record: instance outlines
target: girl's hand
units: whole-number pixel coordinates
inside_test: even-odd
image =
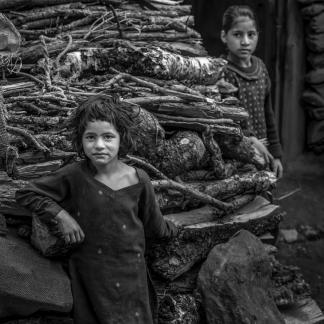
[[[250,137],[251,142],[253,145],[260,153],[263,157],[267,165],[272,165],[272,161],[274,160],[273,156],[272,156],[264,144],[255,137]]]
[[[283,167],[281,162],[279,158],[274,158],[262,142],[261,142],[255,137],[250,137],[251,142],[262,155],[264,158],[266,163],[270,166],[270,170],[275,173],[276,177],[279,179],[282,177],[283,173]]]
[[[71,215],[65,210],[61,210],[56,216],[55,219],[58,223],[58,228],[59,232],[63,235],[65,242],[69,244],[77,243],[81,243],[84,240],[85,236],[80,226],[79,225]]]
[[[273,159],[271,163],[271,170],[274,172],[278,179],[282,178],[283,174],[283,167],[280,159],[276,158],[277,159]]]

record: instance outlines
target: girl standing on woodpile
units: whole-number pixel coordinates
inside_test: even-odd
[[[222,24],[221,39],[226,46],[228,51],[226,58],[228,60],[228,64],[224,74],[224,79],[234,85],[238,88],[238,96],[242,104],[250,114],[251,118],[246,125],[242,127],[247,129],[246,135],[250,136],[252,142],[264,157],[270,168],[277,176],[278,178],[282,177],[283,169],[281,161],[282,150],[275,123],[274,114],[272,108],[270,88],[271,84],[267,69],[261,59],[252,55],[256,48],[258,41],[258,28],[255,16],[252,10],[247,6],[231,6],[224,12]]]
[[[154,191],[148,175],[142,170],[127,165],[120,160],[134,145],[133,138],[136,127],[128,108],[122,104],[118,104],[106,96],[97,96],[78,106],[72,119],[72,142],[79,155],[85,159],[62,168],[50,175],[30,183],[25,189],[17,191],[16,198],[18,203],[32,211],[43,221],[57,224],[67,243],[82,243],[70,256],[69,265],[74,301],[74,320],[76,324],[131,324],[135,323],[148,324],[155,322],[156,312],[156,298],[148,273],[144,257],[145,249],[145,239],[152,238],[156,239],[173,237],[177,232],[177,228],[164,220],[155,199]]]

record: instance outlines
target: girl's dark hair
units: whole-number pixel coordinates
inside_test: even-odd
[[[228,7],[226,11],[224,12],[222,22],[222,28],[225,32],[226,33],[232,28],[235,23],[237,18],[242,17],[247,17],[254,21],[256,29],[258,30],[258,25],[257,20],[253,11],[249,6],[241,5],[237,6],[232,6]]]
[[[126,103],[120,102],[116,99],[106,95],[97,95],[99,96],[94,96],[80,104],[75,110],[70,118],[69,125],[72,130],[72,144],[79,156],[84,157],[84,153],[82,143],[82,137],[89,122],[98,121],[105,121],[111,123],[117,130],[120,136],[120,142],[119,155],[121,158],[134,148],[135,144],[135,139],[137,135],[134,119],[136,116],[133,106]]]

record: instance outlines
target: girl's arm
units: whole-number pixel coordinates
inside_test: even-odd
[[[270,152],[274,158],[279,158],[279,160],[282,156],[282,150],[277,129],[275,122],[275,117],[273,111],[271,97],[270,92],[266,97],[264,109],[265,113],[265,118],[267,130],[267,137],[269,144],[269,148],[268,148]]]
[[[139,204],[139,210],[140,216],[143,222],[145,233],[146,238],[150,239],[169,238],[176,236],[178,230],[176,226],[171,222],[165,220],[155,199],[155,195],[153,187],[147,174],[145,173],[146,177],[144,187]]]
[[[269,77],[267,73],[268,85],[268,90],[267,95],[265,99],[265,103],[264,108],[266,125],[267,129],[267,137],[269,144],[269,148],[268,146],[269,151],[274,158],[270,161],[271,170],[275,173],[278,178],[281,178],[283,174],[283,167],[281,162],[282,152],[282,148],[279,137],[275,121],[275,118],[272,105],[271,94],[271,82]]]
[[[39,178],[30,182],[25,188],[21,189],[16,192],[16,200],[18,204],[26,208],[37,215],[40,219],[46,223],[50,223],[63,208],[61,205],[69,197],[70,186],[65,174],[64,170],[61,169],[55,172],[54,172],[47,176]]]
[[[67,174],[71,171],[71,167],[68,166],[50,174],[48,176],[40,178],[29,183],[25,188],[21,189],[16,192],[16,200],[18,204],[26,208],[37,215],[41,221],[48,224],[51,223],[57,224],[59,231],[64,237],[67,243],[73,243],[80,242],[85,238],[81,228],[71,215],[62,207],[70,197],[71,185],[68,179]]]

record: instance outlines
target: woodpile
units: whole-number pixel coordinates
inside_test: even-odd
[[[74,247],[68,246],[48,227],[16,204],[14,197],[15,191],[33,179],[47,174],[76,159],[66,121],[78,104],[90,96],[104,94],[117,97],[136,114],[139,136],[136,150],[127,156],[127,162],[145,169],[151,176],[157,200],[165,218],[182,227],[179,236],[170,242],[154,243],[148,254],[148,261],[160,300],[159,323],[204,323],[201,294],[197,288],[197,278],[203,263],[212,249],[227,242],[239,230],[247,230],[256,236],[275,235],[284,212],[277,206],[262,197],[275,186],[276,179],[249,140],[244,136],[240,124],[249,117],[235,96],[236,88],[222,80],[222,70],[226,63],[223,59],[209,57],[201,45],[200,35],[195,31],[189,6],[177,4],[173,1],[131,3],[127,1],[42,1],[0,0],[0,8],[16,26],[23,39],[17,61],[10,60],[2,67],[6,77],[2,86],[3,99],[0,103],[0,120],[6,132],[0,133],[1,146],[0,199],[0,231],[4,245],[21,244],[30,249],[26,255],[39,253],[51,259],[53,266],[60,268],[65,254]],[[13,320],[9,321],[10,316],[21,316],[19,323],[70,323],[69,315],[71,294],[63,291],[65,300],[64,307],[45,303],[31,307],[21,314],[12,308],[6,308],[7,323],[18,323]],[[306,290],[294,290],[288,287],[284,292],[271,293],[274,307],[291,304]],[[274,268],[270,261],[266,279],[275,285]],[[17,307],[33,303],[27,296],[19,300]],[[21,257],[13,266],[13,274],[19,275]],[[55,272],[56,280],[61,280],[62,272]],[[8,273],[8,282],[14,278]],[[53,315],[59,319],[47,320]],[[258,247],[262,245],[256,237]]]
[[[307,138],[308,147],[316,153],[320,153],[324,152],[324,61],[323,57],[324,49],[324,3],[320,1],[310,1],[300,0],[302,16],[304,20],[305,32],[305,38],[307,49],[308,68],[305,77],[306,87],[303,93],[302,98],[305,104],[306,110],[310,118],[308,125]]]

